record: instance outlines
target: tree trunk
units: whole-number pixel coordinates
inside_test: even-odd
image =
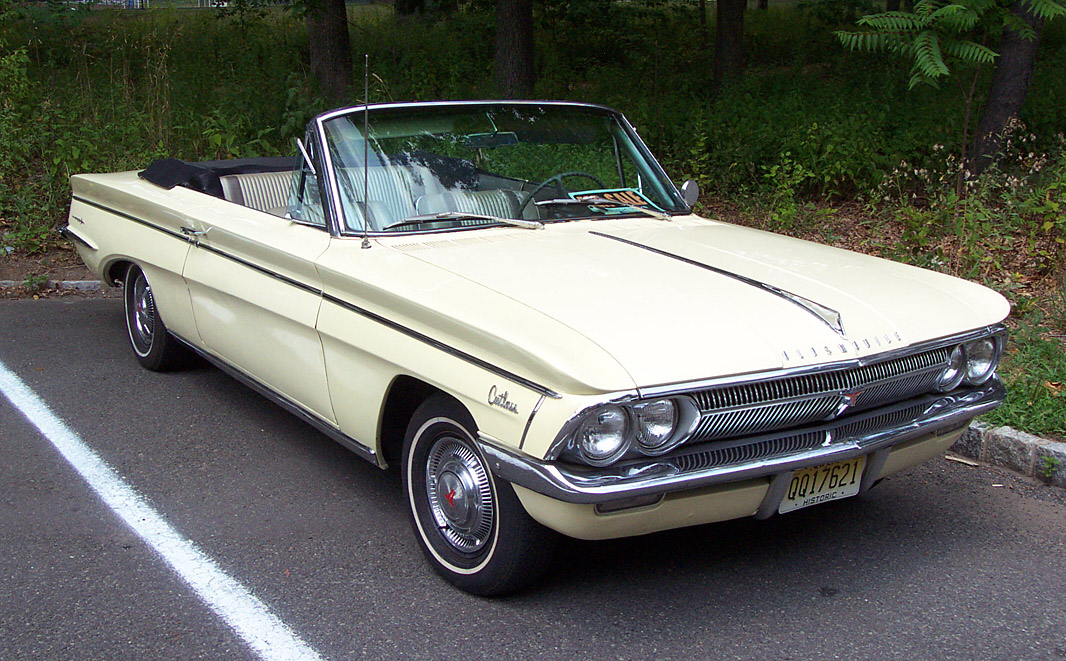
[[[495,72],[497,88],[503,98],[528,98],[532,95],[535,81],[532,0],[497,0],[496,19]]]
[[[1033,28],[1036,37],[1030,41],[1014,30],[1005,29],[1003,35],[990,89],[984,105],[982,116],[975,135],[975,141],[971,154],[970,171],[978,175],[994,162],[999,152],[1004,130],[1009,120],[1017,115],[1024,103],[1034,68],[1043,21],[1032,12],[1027,2],[1017,0],[1010,11]]]
[[[716,27],[712,90],[715,94],[725,86],[740,79],[742,75],[744,66],[743,41],[743,22],[746,5],[746,0],[718,0],[716,12]]]
[[[701,49],[706,47],[708,34],[707,27],[707,4],[706,0],[698,0],[698,8],[700,27],[700,41]]]
[[[309,40],[310,68],[322,91],[332,102],[347,102],[351,100],[352,75],[352,62],[350,41],[345,4],[344,0],[313,0],[308,4],[307,21]]]
[[[409,15],[422,12],[425,8],[425,0],[394,0],[394,11],[398,14],[405,15]]]

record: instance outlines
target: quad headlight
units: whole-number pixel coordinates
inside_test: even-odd
[[[670,441],[675,434],[678,420],[678,411],[677,404],[671,399],[660,399],[639,404],[633,407],[637,420],[637,441],[642,451],[648,454],[659,454],[670,447]]]
[[[943,371],[937,383],[937,388],[941,391],[946,392],[959,386],[965,374],[966,368],[966,359],[964,350],[962,344],[954,347],[950,354],[948,364]]]
[[[963,383],[973,386],[981,385],[989,380],[996,371],[1003,346],[1003,338],[997,335],[982,338],[958,345],[953,348],[947,365],[939,377],[937,388],[943,392],[951,391]]]
[[[566,453],[584,463],[594,466],[610,465],[627,455],[655,456],[663,454],[676,447],[690,437],[699,419],[699,412],[694,402],[685,397],[644,400],[630,403],[601,405],[585,412],[572,434]]]
[[[621,406],[609,405],[600,408],[587,415],[578,430],[577,437],[580,453],[587,463],[596,466],[602,466],[612,463],[624,453],[629,441],[630,427],[627,413]]]
[[[995,338],[987,337],[965,345],[967,357],[966,373],[965,380],[972,385],[979,385],[987,381],[995,371],[998,363],[999,355],[998,343]]]

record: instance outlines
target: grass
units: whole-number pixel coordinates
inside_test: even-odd
[[[985,422],[996,425],[1008,425],[1037,435],[1062,438],[1066,436],[1066,371],[1063,364],[1064,349],[1061,338],[1048,338],[1043,329],[1042,320],[1039,314],[1025,317],[1015,323],[1009,347],[999,370],[1008,386],[1007,402],[1001,408],[985,416]]]

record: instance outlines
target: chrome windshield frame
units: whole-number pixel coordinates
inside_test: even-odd
[[[423,108],[431,109],[450,108],[505,107],[542,107],[579,108],[602,112],[616,120],[652,173],[658,178],[664,189],[665,194],[683,211],[667,212],[672,215],[681,215],[690,213],[680,192],[629,121],[621,112],[604,105],[565,101],[523,100],[465,100],[458,101],[372,103],[330,110],[313,118],[308,126],[313,126],[320,151],[319,159],[325,171],[325,177],[319,177],[320,181],[324,181],[328,193],[322,196],[329,202],[327,216],[331,236],[345,238],[364,238],[364,230],[348,229],[344,217],[339,184],[333,158],[328,147],[326,123],[341,117],[382,110],[412,109]],[[448,228],[409,229],[391,231],[370,229],[365,234],[372,238],[428,233],[443,233],[499,227],[495,223],[482,226],[472,226]],[[585,216],[552,220],[547,222],[560,222],[583,220]],[[634,213],[638,217],[644,214]]]

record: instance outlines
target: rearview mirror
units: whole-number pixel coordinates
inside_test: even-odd
[[[516,145],[519,141],[516,133],[508,131],[500,132],[474,134],[470,134],[465,137],[465,145],[470,148],[476,149],[485,148],[494,148],[504,146]]]

